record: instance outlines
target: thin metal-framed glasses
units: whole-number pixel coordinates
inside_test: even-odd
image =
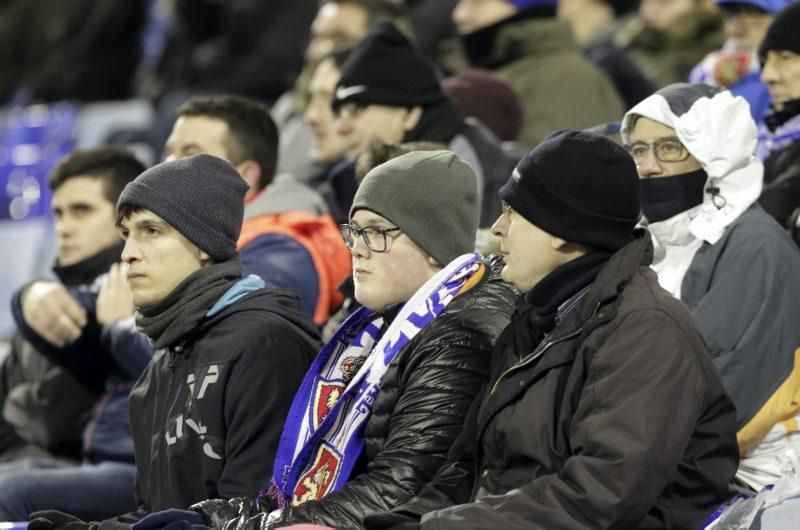
[[[394,232],[402,230],[398,227],[382,228],[371,226],[360,228],[350,224],[340,224],[340,231],[346,247],[349,249],[353,249],[359,236],[363,239],[367,247],[372,251],[380,253],[388,251],[389,245],[389,238],[388,234]]]
[[[639,164],[644,160],[651,148],[657,161],[666,162],[678,162],[686,160],[690,154],[689,152],[677,137],[663,137],[650,144],[638,141],[624,146],[631,155],[636,163]]]

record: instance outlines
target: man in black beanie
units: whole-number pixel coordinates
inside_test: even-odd
[[[647,266],[653,254],[648,232],[634,229],[639,219],[639,185],[635,165],[623,148],[608,139],[584,132],[556,131],[522,160],[500,193],[506,210],[493,226],[506,258],[502,276],[526,293],[494,350],[493,375],[483,394],[476,400],[463,432],[437,476],[416,497],[393,512],[366,519],[368,529],[418,521],[422,528],[575,528],[698,527],[711,510],[730,496],[728,485],[738,466],[734,409],[708,356],[701,336],[686,307],[659,287],[656,276]]]
[[[135,496],[140,509],[115,519],[119,523],[133,523],[149,512],[184,506],[206,499],[257,495],[265,475],[269,476],[283,421],[293,397],[319,345],[314,324],[298,310],[298,296],[293,292],[269,289],[258,276],[243,277],[236,243],[242,223],[243,199],[248,186],[230,163],[205,153],[153,166],[125,187],[117,204],[117,226],[125,242],[122,257],[136,312],[136,324],[158,350],[130,394],[130,417],[136,464]],[[37,512],[31,528],[49,528],[81,523],[60,512]]]
[[[765,165],[765,181],[769,185],[764,189],[760,202],[765,210],[791,231],[796,242],[800,243],[800,32],[800,3],[795,2],[779,12],[768,29],[759,51],[762,67],[761,78],[766,83],[772,99],[772,113],[767,116],[760,132],[759,154]]]
[[[337,119],[334,125],[337,131],[344,138],[348,155],[353,160],[365,151],[370,141],[375,137],[390,143],[425,141],[443,144],[471,167],[478,177],[479,200],[481,205],[480,227],[488,227],[499,213],[499,205],[495,194],[517,161],[504,153],[497,139],[478,120],[462,118],[454,105],[442,90],[438,73],[433,64],[392,24],[384,21],[378,23],[356,47],[342,66],[341,75],[331,101]]]

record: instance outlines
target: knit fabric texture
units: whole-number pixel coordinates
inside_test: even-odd
[[[155,213],[194,244],[218,262],[228,260],[234,255],[243,220],[244,198],[248,188],[247,183],[231,164],[224,160],[207,154],[198,154],[186,158],[164,162],[145,171],[125,187],[117,203],[117,210],[123,205],[137,206]]]
[[[440,264],[444,266],[460,255],[474,251],[476,232],[479,221],[479,205],[477,201],[477,179],[473,170],[454,153],[444,150],[423,152],[417,151],[398,157],[378,166],[369,172],[357,190],[350,212],[350,218],[357,210],[367,209],[380,215],[396,225],[417,245]]]
[[[586,132],[560,130],[553,133],[526,155],[518,164],[509,180],[499,191],[499,196],[528,221],[550,234],[571,242],[583,244],[595,249],[617,250],[633,240],[633,231],[640,217],[640,192],[638,175],[632,157],[619,145],[606,137]]]
[[[763,67],[766,60],[767,53],[771,50],[787,50],[796,53],[800,53],[800,15],[800,2],[794,2],[778,13],[772,21],[762,42],[759,48],[759,56]]]

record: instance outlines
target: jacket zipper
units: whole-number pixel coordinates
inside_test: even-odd
[[[583,328],[582,327],[577,330],[567,335],[554,339],[548,341],[536,352],[523,361],[514,365],[501,374],[493,386],[490,395],[494,393],[498,385],[504,377],[510,373],[528,365],[539,358],[552,346],[556,344],[575,337],[582,332]]]

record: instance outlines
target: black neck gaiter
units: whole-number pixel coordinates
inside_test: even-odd
[[[52,270],[62,284],[68,287],[87,284],[91,284],[99,276],[109,271],[111,265],[121,261],[121,254],[124,247],[124,243],[120,241],[120,243],[107,248],[88,258],[78,263],[68,266],[59,266],[57,262],[53,267]]]
[[[190,335],[198,326],[212,306],[241,278],[243,270],[238,255],[224,262],[207,266],[196,271],[185,279],[159,303],[145,308],[137,308],[136,326],[149,337],[157,350],[174,344]]]
[[[785,103],[782,111],[773,111],[772,113],[765,117],[765,123],[770,131],[773,132],[779,127],[791,119],[800,114],[800,99],[796,99]]]
[[[702,203],[704,194],[704,188],[708,176],[703,168],[695,171],[673,176],[640,179],[641,201],[642,212],[649,223],[653,223],[663,221]]]

